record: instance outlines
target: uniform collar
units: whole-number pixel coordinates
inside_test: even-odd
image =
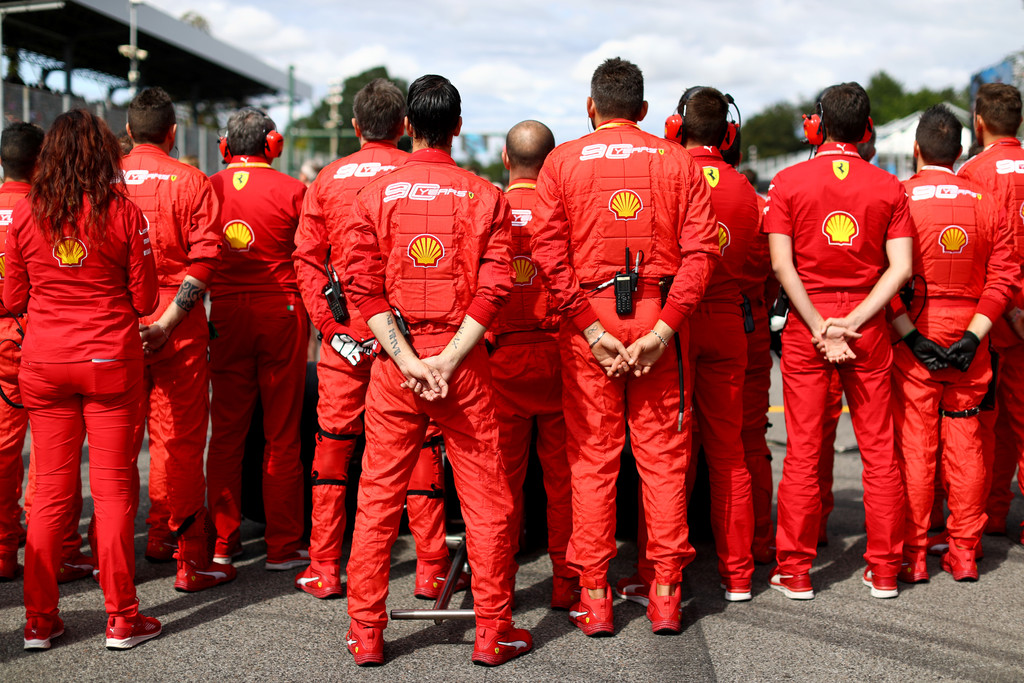
[[[686,150],[695,158],[711,158],[717,160],[722,160],[723,158],[721,152],[717,147],[711,146],[701,146]]]
[[[1021,141],[1015,137],[1004,137],[995,141],[986,147],[985,150],[986,151],[996,146],[1006,146],[1021,147]]]
[[[511,180],[505,191],[509,192],[513,190],[524,189],[532,190],[536,188],[537,180],[534,178],[518,178]]]
[[[941,172],[953,175],[955,175],[952,169],[944,166],[934,165],[924,165],[917,175],[920,175],[927,171],[936,172]]]
[[[626,126],[630,126],[639,129],[639,126],[637,122],[626,119],[611,119],[604,122],[603,124],[596,128],[595,132]]]
[[[9,180],[3,183],[0,187],[0,193],[9,193],[28,194],[31,189],[31,184],[19,181]]]
[[[852,156],[860,158],[856,143],[847,143],[827,142],[819,146],[815,156],[830,155],[837,155]]]
[[[456,165],[454,159],[447,153],[441,150],[433,148],[424,148],[412,153],[406,163],[440,163],[452,165]]]
[[[150,143],[137,143],[132,149],[128,156],[143,155],[147,154],[157,156],[169,156],[162,148]]]
[[[257,155],[233,155],[230,160],[227,168],[237,168],[270,167],[270,163],[265,157]]]
[[[387,140],[377,140],[373,141],[367,141],[361,148],[362,150],[378,148],[397,149],[397,144]]]

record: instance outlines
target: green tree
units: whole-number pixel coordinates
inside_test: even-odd
[[[884,71],[879,71],[870,78],[865,89],[870,97],[873,122],[879,125],[899,119],[942,102],[949,102],[965,109],[969,108],[967,86],[959,90],[950,87],[940,90],[932,90],[926,87],[916,91],[907,91],[901,83]]]
[[[756,147],[757,156],[762,158],[792,153],[806,148],[802,141],[802,131],[798,134],[801,124],[801,113],[809,109],[787,102],[780,102],[770,106],[743,122],[741,142],[745,155],[751,146]]]

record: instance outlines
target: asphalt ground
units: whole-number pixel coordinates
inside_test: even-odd
[[[767,587],[771,567],[759,566],[755,571],[753,601],[727,604],[721,597],[713,546],[708,542],[697,543],[698,557],[684,572],[684,632],[676,637],[652,635],[642,606],[615,599],[615,637],[589,640],[568,623],[566,613],[549,610],[550,562],[541,551],[520,557],[515,622],[533,632],[534,651],[494,670],[477,667],[470,662],[474,632],[470,622],[394,621],[386,631],[386,665],[375,669],[358,669],[345,649],[344,636],[348,623],[345,600],[319,601],[292,588],[295,571],[265,572],[261,526],[247,520],[243,525],[244,554],[236,564],[240,574],[233,583],[197,594],[173,592],[173,564],[152,565],[144,560],[146,487],[136,525],[137,586],[142,609],[163,622],[163,635],[130,651],[107,651],[103,646],[105,618],[100,588],[87,579],[62,586],[61,612],[67,630],[48,652],[27,652],[22,649],[22,581],[0,584],[0,681],[426,681],[503,680],[882,681],[1024,681],[1024,547],[1006,537],[987,537],[978,583],[957,583],[940,569],[938,558],[929,558],[930,583],[902,587],[897,600],[875,600],[861,581],[865,545],[859,462],[847,415],[843,415],[838,438],[834,490],[837,505],[829,523],[830,543],[821,549],[812,576],[817,598],[811,601],[791,601]],[[430,606],[412,597],[415,557],[411,537],[402,535],[393,554],[390,609]],[[632,573],[635,545],[623,542],[611,568],[611,580]],[[781,474],[784,429],[781,413],[771,415],[775,476]],[[1024,504],[1018,494],[1009,517],[1012,528],[1024,518]],[[91,500],[86,499],[81,529],[84,534],[91,512]],[[452,607],[469,606],[468,595],[460,592]],[[139,462],[145,483],[148,453]]]

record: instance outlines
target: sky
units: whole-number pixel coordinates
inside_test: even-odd
[[[145,0],[175,17],[191,9],[209,20],[213,35],[283,69],[294,63],[297,77],[313,85],[315,100],[325,96],[329,84],[378,65],[409,81],[427,72],[447,76],[462,93],[464,132],[502,134],[517,121],[533,118],[550,125],[559,142],[587,133],[585,102],[593,69],[606,58],[620,56],[635,62],[643,70],[650,113],[642,128],[659,133],[685,87],[709,84],[733,95],[743,114],[749,117],[773,102],[806,100],[831,83],[853,80],[865,83],[873,73],[883,69],[910,89],[964,87],[975,72],[1024,48],[1024,3],[1020,0],[860,0],[853,2],[794,0],[641,1],[633,0],[470,2],[463,0],[379,0],[359,2],[335,0]],[[281,125],[286,118],[281,107],[271,112]]]

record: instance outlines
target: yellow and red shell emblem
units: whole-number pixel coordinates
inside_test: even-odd
[[[5,265],[5,253],[0,253],[0,281],[2,281],[5,277],[6,266]]]
[[[724,223],[718,222],[718,240],[720,249],[720,253],[724,253],[724,252],[731,242],[731,236],[728,228]]]
[[[407,253],[417,267],[436,267],[437,263],[445,254],[444,247],[440,240],[436,237],[430,234],[420,234],[410,242]]]
[[[635,191],[625,189],[614,192],[609,201],[608,209],[620,220],[632,220],[636,219],[637,215],[643,208],[643,204],[640,197]]]
[[[80,267],[83,261],[88,255],[88,251],[84,243],[79,239],[72,237],[65,237],[56,243],[53,249],[52,254],[61,267]]]
[[[520,255],[513,258],[512,264],[513,272],[513,284],[517,286],[528,286],[532,283],[537,274],[537,270],[533,261],[528,256]]]
[[[856,220],[851,214],[840,211],[836,211],[827,216],[822,225],[822,232],[828,239],[829,245],[850,246],[853,240],[859,233],[859,226]]]
[[[232,250],[244,252],[249,251],[254,241],[254,233],[250,226],[244,221],[238,220],[234,220],[226,224],[223,233],[228,245]]]
[[[1023,222],[1024,220],[1024,203],[1023,201],[1019,210],[1019,214]]]
[[[961,253],[968,242],[968,235],[960,226],[952,225],[944,229],[939,237],[939,242],[942,247],[944,253],[957,254]]]

